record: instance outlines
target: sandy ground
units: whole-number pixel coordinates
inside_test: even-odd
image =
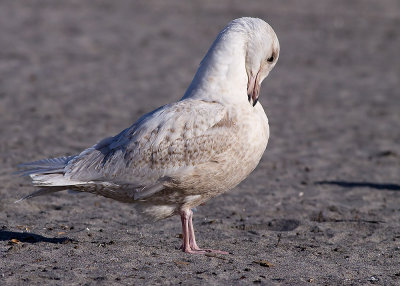
[[[78,285],[179,284],[240,285],[256,283],[267,285],[400,285],[400,98],[399,89],[400,67],[400,3],[396,0],[356,1],[190,1],[83,1],[0,1],[0,285]],[[221,28],[238,16],[255,16],[263,18],[273,26],[280,40],[281,52],[279,62],[262,87],[261,100],[270,119],[271,133],[269,145],[260,164],[250,177],[235,189],[197,209],[195,216],[195,225],[200,246],[223,249],[232,253],[224,256],[192,256],[179,251],[180,222],[178,216],[154,223],[145,222],[132,206],[88,194],[60,193],[15,204],[15,200],[33,191],[28,179],[11,175],[18,163],[50,157],[75,154],[105,137],[115,134],[132,123],[142,114],[181,97],[189,84],[201,59]]]

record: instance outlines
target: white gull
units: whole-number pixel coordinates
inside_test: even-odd
[[[199,248],[195,239],[191,209],[234,187],[247,177],[257,166],[266,148],[269,136],[268,118],[258,100],[261,83],[275,65],[279,56],[279,42],[272,28],[263,20],[255,18],[239,18],[229,23],[219,34],[202,61],[196,75],[182,99],[177,102],[163,106],[141,117],[137,122],[114,137],[107,138],[75,156],[47,159],[21,165],[26,168],[22,174],[31,176],[34,185],[41,189],[20,200],[67,189],[97,194],[123,202],[135,203],[147,214],[159,220],[176,214],[181,216],[183,232],[182,250],[189,253],[226,252]]]

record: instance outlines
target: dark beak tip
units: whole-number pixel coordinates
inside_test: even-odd
[[[250,104],[254,107],[257,103],[258,101],[258,97],[254,99],[253,99],[253,95],[249,94],[248,95],[248,100]],[[253,100],[253,102],[251,101]]]

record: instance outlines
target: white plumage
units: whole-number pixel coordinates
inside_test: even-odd
[[[192,213],[190,209],[232,188],[242,181],[257,165],[266,147],[269,135],[268,120],[262,107],[258,100],[260,84],[274,66],[279,56],[279,42],[272,28],[262,20],[253,18],[241,18],[233,21],[221,31],[203,60],[191,84],[182,99],[178,102],[166,105],[141,117],[137,122],[114,137],[107,138],[75,156],[47,159],[22,165],[28,169],[21,173],[31,176],[34,185],[42,188],[26,198],[67,189],[94,193],[124,202],[139,203],[145,213],[159,219],[176,214],[181,214],[184,236],[182,248],[185,252],[202,253],[212,250],[201,250],[196,244],[192,222]]]

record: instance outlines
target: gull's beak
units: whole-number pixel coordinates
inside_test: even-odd
[[[259,77],[260,72],[256,72],[258,73],[254,76],[255,75],[249,75],[248,78],[248,85],[247,89],[248,99],[250,103],[251,103],[253,107],[257,104],[260,90],[260,86]]]

